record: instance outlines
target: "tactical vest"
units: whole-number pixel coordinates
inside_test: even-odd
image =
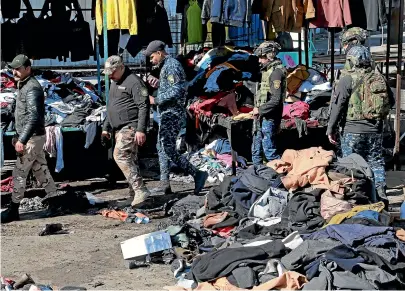
[[[258,96],[257,96],[255,104],[257,108],[269,101],[268,100],[268,94],[272,95],[270,83],[270,77],[272,73],[273,73],[275,69],[279,69],[282,70],[284,75],[288,74],[285,68],[282,64],[281,60],[277,59],[267,65],[267,68],[262,73],[261,85]],[[285,97],[286,89],[286,84],[282,84],[281,87],[283,99]]]

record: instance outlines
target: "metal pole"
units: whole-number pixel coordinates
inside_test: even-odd
[[[304,37],[305,55],[305,63],[308,68],[309,66],[309,37],[308,33],[309,27],[308,23],[305,23]]]
[[[335,32],[333,28],[331,28],[330,36],[330,40],[331,56],[331,82],[333,85],[334,79],[334,71],[335,63],[334,65],[335,59],[334,61],[335,45]]]
[[[389,70],[390,56],[389,58],[390,52],[390,46],[391,28],[391,22],[392,4],[392,0],[389,0],[389,8],[387,28],[387,44],[386,63],[386,78],[388,82],[389,80]]]
[[[95,29],[96,46],[96,50],[97,68],[97,83],[98,81],[97,90],[98,93],[101,97],[101,71],[100,56],[99,39],[98,35],[97,34],[97,30]]]
[[[299,59],[299,63],[301,66],[302,62],[302,33],[300,32],[299,31],[298,36],[299,50],[298,50],[299,52],[299,56],[298,54]]]
[[[401,74],[402,64],[402,54],[403,34],[404,12],[404,0],[400,0],[399,28],[398,41],[398,56],[397,63],[396,98],[396,116],[395,120],[396,126],[395,125],[396,130],[395,135],[396,133],[395,144],[394,158],[395,164],[395,170],[401,170],[401,165],[399,156],[400,146],[400,126],[401,104],[401,96],[402,78]]]
[[[104,63],[108,57],[108,44],[107,25],[107,0],[103,0],[103,28],[104,48]],[[108,103],[109,89],[109,80],[108,75],[105,75],[105,97],[106,103]]]

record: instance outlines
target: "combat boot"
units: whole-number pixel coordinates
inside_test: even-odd
[[[7,210],[1,212],[1,223],[7,223],[20,220],[19,213],[19,208],[20,204],[18,203],[14,203],[12,202]]]
[[[150,192],[154,194],[160,193],[161,194],[171,194],[173,193],[171,188],[169,180],[162,180],[164,181],[160,181],[157,187],[152,189],[151,190]]]
[[[135,196],[131,204],[133,207],[138,205],[144,202],[149,198],[151,194],[147,188],[145,187],[143,187],[143,188],[135,190]]]

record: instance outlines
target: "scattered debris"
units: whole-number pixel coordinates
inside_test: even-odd
[[[62,224],[58,223],[56,224],[47,224],[39,234],[39,236],[44,236],[58,234],[69,234],[69,231],[65,230],[63,230],[63,228]]]
[[[23,198],[21,201],[20,205],[20,209],[26,211],[34,211],[41,210],[46,208],[42,203],[42,198],[38,197],[33,197],[35,198]]]
[[[100,281],[95,282],[92,286],[94,288],[96,288],[104,285],[104,283]]]

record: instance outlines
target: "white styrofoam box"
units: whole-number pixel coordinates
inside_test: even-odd
[[[132,238],[125,241],[121,242],[121,247],[124,259],[130,259],[143,256],[160,251],[172,248],[170,236],[167,232],[162,231],[158,231],[143,235]]]

